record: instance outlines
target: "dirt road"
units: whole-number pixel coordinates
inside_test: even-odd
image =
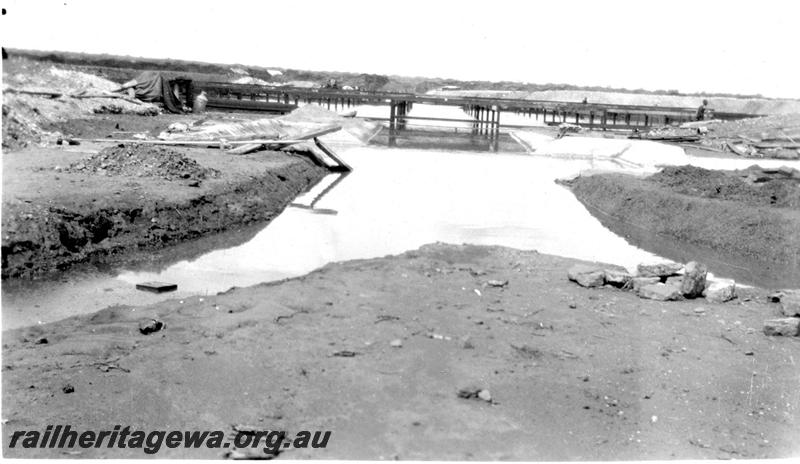
[[[230,430],[238,423],[270,430],[332,430],[327,450],[286,450],[280,457],[295,458],[586,460],[788,457],[799,454],[800,400],[796,387],[800,338],[768,337],[761,332],[762,321],[780,312],[760,291],[740,291],[739,300],[717,305],[700,300],[673,302],[646,301],[620,289],[584,289],[567,280],[566,271],[575,260],[503,248],[436,244],[393,257],[333,264],[301,278],[230,291],[216,296],[164,302],[150,307],[117,307],[47,325],[4,333],[3,374],[4,454],[10,457],[143,457],[141,450],[103,448],[67,451],[8,449],[9,437],[14,430],[44,429],[47,424],[70,424],[77,429],[103,429],[119,424],[141,429]],[[157,457],[220,457],[222,449],[163,449]],[[138,332],[138,321],[152,317],[164,322],[167,329],[146,336]],[[492,401],[459,398],[459,389],[488,389]]]

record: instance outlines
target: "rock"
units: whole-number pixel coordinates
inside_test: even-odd
[[[797,336],[800,332],[800,318],[792,317],[787,318],[783,318],[767,320],[765,321],[763,330],[766,335],[775,336]]]
[[[139,329],[140,333],[146,335],[160,331],[164,328],[164,323],[155,319],[147,319],[139,322]]]
[[[508,285],[508,280],[490,280],[488,281],[487,282],[487,286],[494,287],[504,287]]]
[[[167,132],[172,133],[176,133],[185,132],[187,131],[189,127],[187,124],[177,122],[169,125],[167,129]]]
[[[579,264],[571,267],[568,271],[568,276],[569,280],[574,281],[584,287],[597,287],[602,286],[605,282],[605,271],[601,268]]]
[[[623,287],[629,284],[633,277],[630,273],[625,270],[611,269],[604,269],[604,275],[605,283],[612,286],[617,287]]]
[[[785,291],[784,295],[781,296],[780,299],[781,310],[784,315],[788,317],[800,316],[800,291]]]
[[[685,272],[680,287],[682,295],[687,298],[696,298],[702,296],[706,286],[707,269],[706,266],[695,261],[691,261],[685,265]]]
[[[667,278],[664,283],[667,285],[671,285],[674,286],[679,289],[681,287],[684,277],[680,275],[676,275],[678,276],[672,276]]]
[[[35,341],[36,344],[48,344],[49,342],[47,338],[46,337],[42,337]]]
[[[390,342],[390,346],[395,348],[399,348],[403,346],[403,341],[400,339],[395,339]]]
[[[710,302],[722,303],[733,299],[736,297],[735,286],[735,281],[728,279],[718,279],[707,286],[705,293],[706,300]]]
[[[72,384],[66,383],[62,388],[62,392],[66,394],[69,394],[74,392],[75,390],[74,386],[70,385]]]
[[[706,312],[707,311],[706,308],[700,307],[696,307],[698,308],[694,308],[694,312],[697,314],[702,314]]]
[[[467,387],[459,389],[458,394],[457,392],[459,398],[468,399],[479,399],[484,401],[491,402],[492,400],[491,393],[486,389],[472,385]]]
[[[467,336],[463,338],[462,348],[465,349],[474,349],[475,347],[474,343],[471,338]]]
[[[477,398],[478,393],[483,390],[481,388],[473,386],[467,386],[469,387],[462,388],[458,390],[457,394],[459,398],[470,399]]]
[[[642,298],[651,299],[661,301],[674,301],[683,299],[679,286],[674,285],[670,285],[662,283],[653,283],[655,284],[644,285],[638,290],[637,295]]]
[[[774,292],[767,296],[768,303],[769,302],[778,303],[780,302],[782,297],[786,295],[787,294],[783,291],[778,290]]]
[[[642,263],[637,266],[637,275],[641,277],[668,277],[677,274],[683,267],[681,263],[663,262],[661,263],[648,264]]]
[[[660,282],[660,278],[656,277],[632,277],[632,287],[634,292],[638,292],[640,288],[646,285],[650,285],[655,284]]]

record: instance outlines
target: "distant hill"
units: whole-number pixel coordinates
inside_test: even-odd
[[[456,87],[465,90],[486,90],[532,92],[565,90],[614,92],[619,93],[700,97],[767,98],[760,95],[748,95],[706,92],[692,93],[682,93],[675,90],[662,90],[630,89],[594,86],[579,86],[567,84],[546,83],[542,84],[507,81],[494,82],[486,81],[465,81],[454,79],[371,74],[360,73],[316,71],[288,69],[274,66],[267,67],[236,64],[209,63],[174,59],[161,59],[101,54],[91,54],[71,52],[6,49],[10,55],[83,68],[115,81],[124,82],[144,70],[154,70],[178,72],[197,80],[210,81],[227,81],[247,75],[268,82],[282,83],[293,81],[310,81],[323,84],[334,78],[339,86],[347,85],[366,90],[387,90],[413,93],[422,93],[447,86]],[[275,70],[282,71],[281,75],[273,75]]]

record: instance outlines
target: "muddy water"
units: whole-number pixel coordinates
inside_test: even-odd
[[[106,274],[70,274],[55,282],[5,285],[3,296],[3,328],[8,328],[56,320],[78,313],[94,311],[113,304],[143,304],[195,294],[211,295],[223,290],[305,274],[329,262],[396,254],[435,241],[509,246],[575,258],[616,263],[632,269],[639,262],[659,259],[656,255],[632,245],[602,225],[569,191],[553,181],[588,169],[609,168],[639,172],[655,169],[653,162],[666,159],[675,164],[691,163],[711,168],[737,169],[753,163],[745,161],[686,157],[681,149],[652,143],[570,137],[560,142],[529,140],[530,144],[545,143],[536,156],[373,147],[336,147],[343,159],[355,169],[343,179],[333,174],[303,196],[266,227],[234,246],[218,247],[189,259],[180,259],[155,269],[118,269]],[[155,295],[133,290],[136,283],[154,280],[177,283],[180,291],[164,295]],[[626,158],[642,161],[636,165],[615,162],[608,157],[624,148]],[[564,151],[578,156],[557,156]],[[725,268],[716,268],[718,274],[725,275]]]

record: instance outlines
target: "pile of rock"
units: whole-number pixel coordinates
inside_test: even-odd
[[[704,297],[711,302],[722,303],[736,298],[736,289],[734,280],[725,279],[707,280],[707,269],[705,265],[692,261],[685,265],[671,262],[665,262],[638,265],[636,275],[632,275],[624,268],[617,266],[604,266],[576,265],[569,269],[568,274],[569,279],[585,287],[597,287],[608,285],[631,290],[642,298],[664,301],[674,301]]]
[[[800,290],[787,290],[777,292],[771,296],[772,301],[780,303],[782,318],[771,319],[765,321],[763,330],[766,335],[793,336],[800,336]]]

